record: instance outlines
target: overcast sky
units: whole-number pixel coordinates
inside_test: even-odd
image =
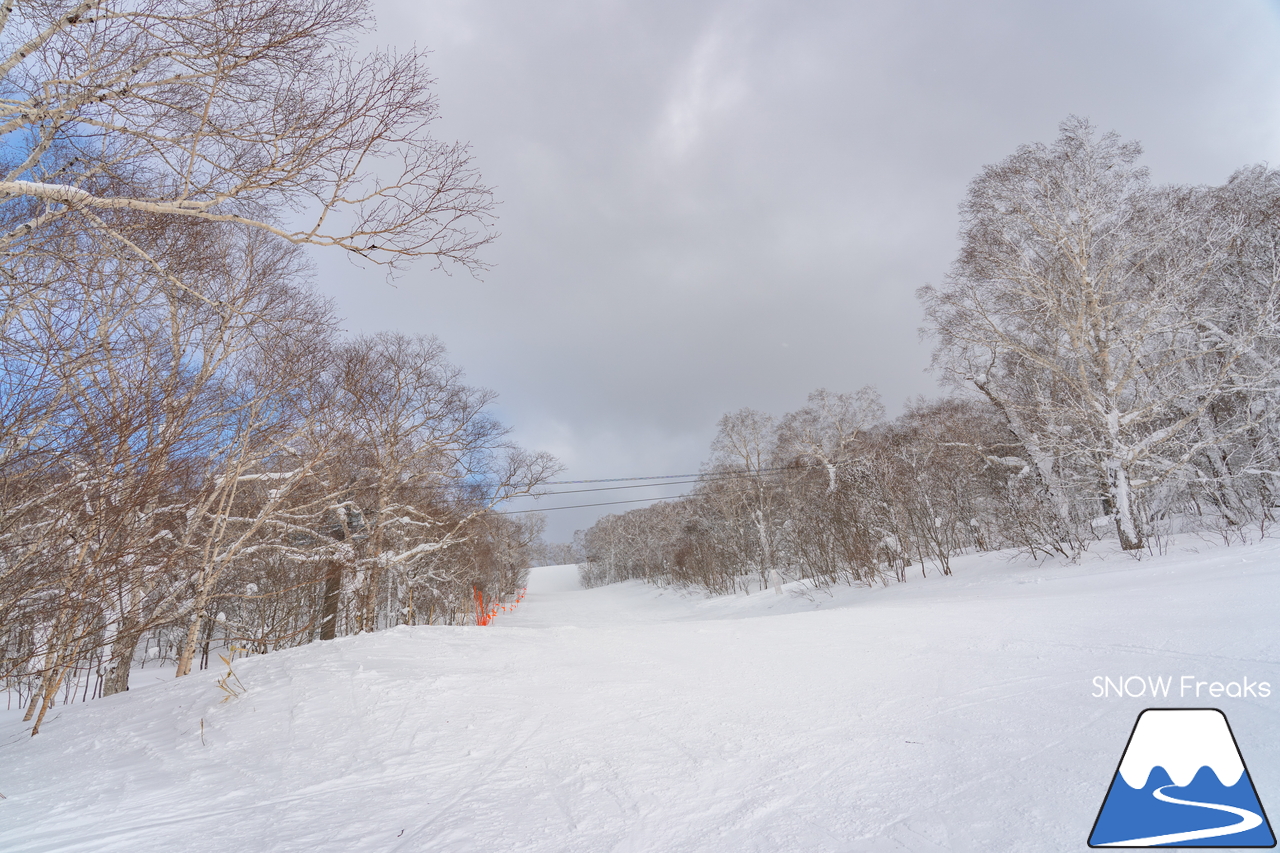
[[[322,255],[320,283],[353,333],[391,330],[437,334],[473,383],[499,392],[496,412],[526,447],[551,451],[567,466],[562,480],[696,472],[723,414],[746,406],[779,414],[798,408],[816,387],[845,392],[876,385],[893,415],[915,394],[936,395],[915,289],[941,280],[957,250],[957,205],[977,171],[1028,142],[1052,142],[1062,119],[1073,113],[1143,144],[1155,182],[1221,183],[1242,164],[1280,161],[1280,4],[1277,0],[1006,2],[891,0],[876,2],[656,0],[379,0],[377,42],[429,48],[441,109],[437,137],[470,141],[476,165],[501,201],[498,241],[485,252],[494,269],[481,280],[416,269],[389,286],[382,276]],[[548,513],[548,541],[565,541],[601,514],[626,506]],[[676,485],[655,493],[607,492],[540,500],[539,507],[682,492]]]

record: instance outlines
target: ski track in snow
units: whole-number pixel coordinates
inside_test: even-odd
[[[953,575],[870,589],[805,590],[712,598],[633,583],[580,591],[571,568],[536,569],[525,602],[484,628],[399,628],[235,662],[246,693],[225,703],[213,669],[102,700],[57,708],[37,738],[24,737],[20,712],[0,712],[0,848],[4,853],[347,852],[708,853],[751,851],[983,851],[1082,851],[1137,713],[1145,707],[1222,707],[1231,721],[1264,805],[1280,787],[1280,633],[1273,628],[1280,587],[1280,541],[1221,549],[1191,538],[1141,562],[1117,554],[1087,554],[1078,565],[1029,562],[1002,554],[956,558]],[[1210,681],[1270,681],[1271,698],[1092,698],[1094,676],[1174,676]]]

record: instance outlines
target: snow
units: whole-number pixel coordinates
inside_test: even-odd
[[[18,711],[0,714],[0,851],[308,851],[522,851],[548,853],[615,851],[1082,851],[1139,711],[1147,707],[1220,707],[1228,717],[1263,805],[1280,812],[1280,642],[1273,609],[1280,600],[1280,541],[1226,548],[1186,537],[1141,562],[1098,546],[1078,563],[1034,563],[1002,553],[953,559],[954,574],[872,589],[805,590],[715,598],[629,583],[581,591],[570,567],[536,569],[526,598],[514,612],[500,612],[491,627],[398,628],[234,662],[244,691],[233,697],[217,687],[219,668],[174,680],[140,679],[128,694],[54,709],[37,738],[26,737]],[[1270,696],[1179,696],[1183,674],[1202,682],[1268,682]],[[1102,677],[1170,678],[1168,696],[1096,695]]]

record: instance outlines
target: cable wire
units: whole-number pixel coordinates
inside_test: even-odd
[[[649,480],[666,480],[670,479],[715,477],[717,473],[709,475],[697,473],[684,474],[660,475],[645,477],[611,478],[597,479],[588,479],[568,481],[556,481],[548,482],[541,485],[572,485],[598,483],[619,482]],[[734,476],[754,476],[765,473],[790,470],[790,466],[779,466],[781,467],[761,468],[754,472],[736,472]]]
[[[542,485],[564,485],[606,482],[624,482],[642,480],[671,480],[682,477],[695,479],[676,482],[653,482],[634,485],[575,490],[569,490],[514,496],[508,500],[524,497],[538,497],[633,488],[646,488],[682,484],[715,482],[719,480],[745,479],[768,474],[798,470],[793,466],[758,469],[753,472],[726,472],[700,475],[696,474],[664,475],[652,477],[610,478],[550,482]],[[678,495],[593,503],[588,504],[518,510],[499,510],[496,514],[519,514],[535,512],[548,512],[567,509],[589,508],[612,505],[673,500],[696,496],[691,493]],[[809,468],[818,466],[803,466]]]
[[[537,512],[546,512],[558,510],[572,509],[635,503],[639,502],[672,500],[694,496],[691,494],[678,495],[660,498],[648,498],[596,503],[581,505],[507,511],[497,511],[497,514],[519,514]]]
[[[760,472],[743,472],[745,473],[707,475],[694,479],[669,481],[658,483],[641,483],[622,486],[600,487],[587,489],[565,490],[512,496],[509,500],[524,498],[535,498],[553,495],[570,494],[614,490],[645,488],[658,488],[669,485],[715,482],[725,480],[743,479],[764,475]],[[792,469],[769,469],[778,472]]]

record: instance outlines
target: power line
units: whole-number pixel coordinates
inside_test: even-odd
[[[677,480],[658,483],[648,483],[619,486],[590,488],[586,489],[562,490],[539,493],[533,493],[513,496],[507,500],[525,498],[537,498],[558,495],[605,491],[650,488],[660,488],[670,485],[675,485],[706,482],[705,480]]]
[[[536,512],[546,512],[558,510],[595,507],[651,501],[671,500],[693,496],[692,493],[661,498],[648,498],[606,502],[581,505],[566,506],[509,511],[497,511],[497,514],[518,514]]]
[[[589,492],[636,488],[649,488],[668,485],[715,482],[721,480],[745,479],[763,475],[798,470],[793,466],[784,466],[741,472],[727,472],[707,474],[684,474],[643,477],[593,479],[551,482],[543,485],[563,485],[614,482],[677,480],[676,482],[647,482],[634,485],[575,490],[569,490],[514,496],[508,500],[524,497],[538,497]],[[495,511],[499,514],[520,514],[534,512],[547,512],[561,510],[680,499],[696,496],[692,494],[593,503],[587,504],[519,510]],[[696,479],[676,480],[683,477]],[[817,466],[802,466],[808,468]]]
[[[663,480],[687,478],[704,478],[722,476],[715,473],[709,474],[692,473],[684,474],[659,475],[644,477],[613,478],[547,482],[541,485],[572,485],[598,483],[619,482],[649,480]],[[765,468],[758,469],[754,472],[735,472],[732,476],[754,476],[765,473],[781,471],[792,470],[788,465],[779,467]]]
[[[635,482],[636,485],[575,490],[568,490],[526,494],[510,496],[501,500],[513,500],[524,497],[536,497],[560,494],[568,494],[615,489],[655,487],[665,485],[673,485],[695,482],[700,483],[749,478],[799,470],[818,466],[780,466],[747,471],[678,474],[619,478],[587,479],[568,481],[552,481],[538,484],[538,487],[546,486],[625,482]],[[442,484],[439,488],[466,489],[477,489],[496,488],[499,484],[478,481],[464,482]],[[681,482],[638,482],[638,481],[679,481]]]
[[[743,472],[743,473],[707,475],[695,479],[670,481],[658,483],[641,483],[622,486],[600,487],[587,489],[565,490],[512,496],[509,500],[524,498],[536,498],[553,495],[570,494],[614,490],[645,488],[658,488],[669,485],[715,482],[725,480],[743,479],[763,475],[764,472]],[[795,469],[767,469],[776,472]]]
[[[554,481],[542,484],[545,485],[569,485],[648,480],[664,480],[686,478],[696,478],[704,475],[696,473],[684,474],[661,475],[645,477],[612,478],[596,479],[587,479],[568,481]]]

